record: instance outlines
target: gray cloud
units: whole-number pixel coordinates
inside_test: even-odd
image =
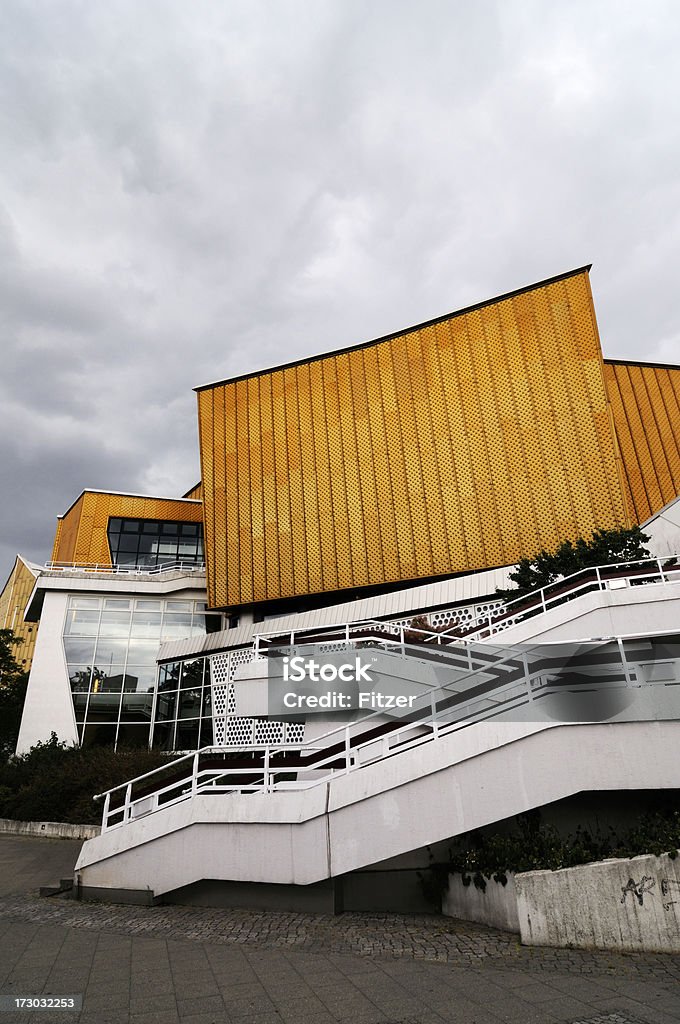
[[[677,59],[680,17],[676,4],[655,0],[643,6],[613,0],[552,5],[529,0],[466,4],[440,0],[372,0],[183,2],[179,0],[62,1],[6,0],[0,6],[0,338],[0,480],[3,489],[0,570],[9,571],[16,550],[37,561],[49,555],[55,518],[85,486],[179,494],[199,478],[193,385],[383,334],[592,261],[592,283],[606,355],[676,361],[680,358],[676,284],[680,229]]]

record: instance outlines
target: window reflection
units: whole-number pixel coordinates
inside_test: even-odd
[[[156,699],[153,745],[161,749],[195,749],[197,744],[212,744],[212,728],[209,674],[205,658],[197,658],[183,664],[179,662],[164,664],[158,671],[158,692],[156,696],[156,660],[161,636],[167,628],[174,636],[184,637],[195,631],[205,632],[205,603],[179,599],[123,598],[85,599],[73,596],[69,601],[64,627],[64,648],[79,735],[83,743],[148,744]]]
[[[151,567],[178,562],[201,565],[204,561],[202,523],[168,522],[138,519],[110,518],[107,529],[110,550],[113,564],[123,567],[130,566]]]

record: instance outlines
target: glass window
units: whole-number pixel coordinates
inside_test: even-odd
[[[122,695],[122,700],[120,712],[121,721],[136,722],[145,722],[150,723],[153,703],[153,694],[134,691],[124,691]],[[147,726],[147,743],[148,741],[148,724]]]
[[[161,612],[149,611],[142,611],[136,608],[132,618],[131,637],[159,637],[161,625]]]
[[[69,602],[70,608],[77,608],[90,609],[94,608],[98,609],[102,603],[99,598],[93,598],[71,597]]]
[[[114,664],[120,664],[125,662],[128,643],[126,639],[105,638],[100,636],[97,642],[95,657],[95,661],[99,670],[105,671]]]
[[[187,751],[197,749],[199,745],[200,727],[200,720],[194,720],[192,721],[178,721],[177,726],[177,734],[175,742],[175,749]]]
[[[69,634],[85,636],[95,636],[97,632],[99,620],[100,611],[75,609],[67,612],[65,628],[65,633]]]
[[[114,745],[116,738],[116,725],[97,724],[85,725],[81,741],[83,745],[110,746]]]
[[[192,564],[203,564],[202,524],[133,519],[111,519],[108,526],[108,537],[112,560],[115,565],[148,567],[182,561]]]
[[[193,689],[189,690],[182,690],[179,692],[178,711],[178,718],[193,718],[201,715],[202,699],[202,694],[200,689]]]
[[[148,744],[155,707],[154,746],[163,749],[192,749],[212,743],[211,695],[209,671],[204,657],[156,666],[161,633],[169,638],[186,636],[194,632],[204,632],[208,619],[221,624],[220,614],[205,615],[205,602],[186,599],[118,598],[86,599],[70,598],[63,640],[79,734],[87,742],[118,742],[138,742],[143,734]],[[81,601],[88,601],[84,608],[79,606]]]
[[[173,692],[164,692],[158,694],[156,710],[156,721],[164,721],[176,718],[177,696],[177,691]]]
[[[96,714],[101,721],[117,721],[119,712],[120,698],[120,692],[104,690],[90,693],[87,715],[88,720]]]
[[[124,681],[124,665],[112,665],[107,672],[98,672],[96,680],[93,683],[93,692],[100,692],[104,691],[118,693],[122,690]]]
[[[159,644],[158,640],[152,640],[132,639],[129,645],[128,658],[128,662],[153,667],[156,672],[156,658],[158,651]]]
[[[204,662],[204,658],[184,662],[182,667],[181,684],[181,689],[201,687],[203,682]]]
[[[125,552],[135,552],[138,550],[139,542],[137,535],[125,536],[127,535],[121,535],[117,547],[118,554]]]
[[[176,723],[173,721],[165,723],[155,723],[153,731],[153,747],[156,749],[167,750],[171,750],[175,749],[174,736]]]
[[[68,665],[75,663],[92,665],[95,644],[94,639],[76,639],[69,637],[64,639],[64,648]]]
[[[125,683],[124,690],[129,691],[144,692],[153,691],[155,686],[156,674],[156,670],[155,665],[144,665],[132,664],[128,661],[125,677]]]
[[[179,681],[181,662],[175,662],[162,665],[159,672],[159,691],[166,690],[177,690]]]
[[[180,639],[191,634],[192,628],[192,617],[190,613],[186,614],[165,615],[162,630],[162,635],[164,639]]]
[[[148,745],[149,737],[149,726],[148,722],[141,724],[123,724],[122,721],[118,731],[117,740],[117,744],[118,748],[133,747],[144,747]]]
[[[69,676],[71,689],[73,694],[82,693],[86,694],[89,690],[92,670],[90,665],[78,665],[74,664],[69,666]]]
[[[110,611],[105,609],[102,613],[100,628],[100,636],[107,637],[127,637],[130,629],[131,611]]]

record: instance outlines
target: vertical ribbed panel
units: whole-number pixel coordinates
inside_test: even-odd
[[[21,557],[17,556],[13,569],[0,596],[0,629],[12,629],[20,643],[12,646],[11,652],[15,660],[22,670],[26,671],[30,670],[37,634],[38,624],[33,622],[25,623],[23,615],[34,586],[36,577],[23,561]]]
[[[605,365],[605,378],[612,409],[614,425],[623,464],[628,498],[637,522],[641,523],[680,494],[680,368],[608,361]]]
[[[211,605],[227,606],[509,564],[543,546],[629,520],[613,435],[587,271],[580,271],[377,342],[199,390],[199,413]]]

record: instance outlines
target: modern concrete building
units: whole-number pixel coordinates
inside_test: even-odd
[[[51,563],[38,567],[19,558],[0,600],[4,620],[37,640],[18,749],[24,750],[54,730],[62,739],[84,743],[148,743],[165,751],[191,753],[206,747],[249,754],[251,776],[229,775],[227,805],[201,794],[208,779],[213,795],[224,787],[224,769],[202,768],[198,754],[189,761],[190,801],[170,796],[109,797],[106,833],[82,854],[83,885],[136,890],[131,873],[162,851],[168,876],[152,886],[158,896],[198,880],[179,848],[192,833],[210,850],[216,823],[238,823],[239,862],[208,867],[199,878],[329,886],[330,880],[490,821],[575,794],[595,767],[610,789],[680,786],[663,758],[676,741],[676,710],[667,692],[657,688],[615,723],[556,727],[555,721],[489,725],[477,704],[464,736],[444,714],[436,685],[414,733],[405,740],[404,723],[376,719],[339,722],[337,715],[272,716],[263,684],[268,638],[349,648],[366,638],[392,656],[389,637],[404,638],[416,616],[424,638],[442,648],[441,629],[465,633],[469,671],[486,672],[477,649],[502,635],[506,644],[618,637],[620,678],[652,680],[632,642],[668,643],[678,630],[680,580],[673,558],[680,548],[680,367],[603,359],[586,266],[372,342],[197,388],[202,482],[180,499],[84,491],[59,520]],[[597,530],[644,523],[657,562],[567,583],[572,601],[544,592],[533,605],[505,609],[496,592],[518,559]],[[533,788],[516,773],[537,770],[550,748],[574,769],[570,783],[552,778]],[[500,786],[490,803],[469,801],[468,775],[514,779],[512,795]],[[287,780],[270,772],[270,761],[282,745],[305,758]],[[437,810],[443,780],[459,794],[455,819]],[[291,859],[260,857],[285,830]],[[351,835],[367,836],[378,818],[384,823],[379,840],[357,844]],[[631,755],[623,771],[616,755],[624,730]],[[535,680],[530,673],[517,684],[529,701]],[[253,818],[252,789],[263,794],[258,821]],[[450,672],[462,671],[449,644]],[[650,721],[666,723],[653,740]],[[574,754],[593,748],[592,764]]]

